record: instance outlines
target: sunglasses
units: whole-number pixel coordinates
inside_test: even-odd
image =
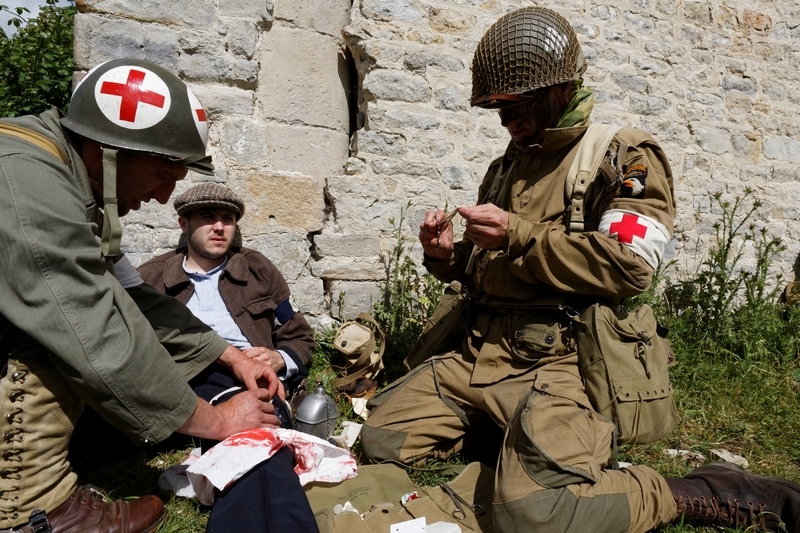
[[[519,118],[522,118],[530,114],[533,109],[541,99],[543,95],[547,93],[547,88],[539,89],[532,95],[517,103],[496,109],[502,120],[511,122]]]

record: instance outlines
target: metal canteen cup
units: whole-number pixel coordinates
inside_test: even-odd
[[[306,397],[298,408],[295,417],[295,429],[315,436],[325,440],[329,439],[333,434],[337,423],[338,413],[338,409],[336,404],[332,398],[326,393],[323,386],[319,385],[314,392]]]

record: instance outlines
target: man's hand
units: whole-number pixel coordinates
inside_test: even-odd
[[[427,211],[424,220],[420,225],[419,240],[426,254],[431,257],[438,259],[446,259],[451,256],[453,249],[453,228],[451,220],[448,220],[447,214],[441,210],[436,211]]]
[[[276,373],[281,371],[286,366],[284,358],[279,352],[263,347],[254,347],[243,350],[243,352],[246,356],[266,363],[273,367]]]
[[[217,362],[231,369],[234,376],[242,382],[249,389],[264,388],[269,394],[269,399],[276,394],[281,398],[285,400],[285,392],[274,368],[265,362],[249,358],[241,351],[234,347],[229,345],[218,359]]]
[[[197,398],[197,404],[193,413],[176,432],[182,433],[202,438],[217,440],[222,440],[233,434],[250,429],[265,427],[272,428],[280,428],[280,421],[274,414],[274,407],[270,402],[271,395],[266,389],[257,389],[240,392],[218,406],[212,406],[204,400]]]
[[[465,235],[478,247],[487,250],[499,249],[502,245],[508,228],[509,217],[507,212],[492,204],[482,204],[474,207],[459,207],[459,213],[466,221]]]

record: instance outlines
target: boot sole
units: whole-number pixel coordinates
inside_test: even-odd
[[[168,515],[168,511],[166,507],[164,507],[162,515],[159,518],[157,522],[147,529],[140,533],[153,533],[159,529],[161,525],[165,522]]]

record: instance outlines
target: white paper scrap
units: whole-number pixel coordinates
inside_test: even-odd
[[[461,528],[457,524],[453,523],[440,521],[441,522],[436,522],[429,525],[424,529],[425,533],[462,533]]]
[[[390,525],[390,533],[426,533],[426,520],[424,516],[416,519],[406,521]]]

